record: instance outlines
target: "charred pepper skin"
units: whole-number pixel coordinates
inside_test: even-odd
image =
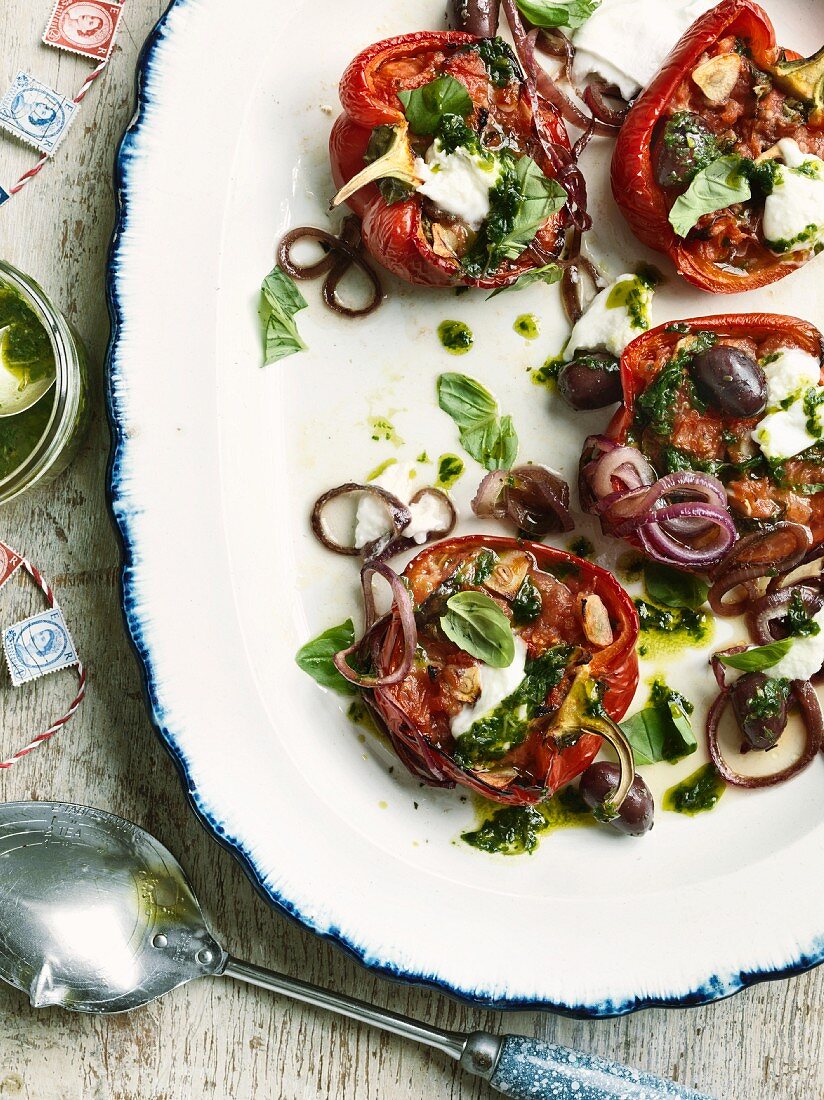
[[[693,70],[704,53],[725,37],[732,35],[743,40],[756,65],[770,67],[778,57],[774,28],[767,14],[752,0],[726,0],[699,18],[676,45],[653,80],[631,108],[617,139],[611,166],[611,185],[616,202],[636,236],[645,245],[670,257],[680,275],[700,289],[714,293],[739,293],[775,282],[796,269],[798,263],[776,255],[774,262],[742,275],[720,269],[708,257],[700,255],[692,241],[677,236],[669,222],[666,195],[658,180],[653,148],[656,132],[685,76]],[[788,59],[798,58],[792,51],[782,51]]]
[[[349,64],[340,81],[340,96],[343,112],[334,123],[329,142],[331,170],[336,189],[340,189],[363,169],[366,150],[374,127],[405,125],[405,117],[396,91],[418,87],[429,80],[421,60],[428,54],[441,54],[444,60],[482,40],[476,36],[459,31],[413,33],[370,45]],[[476,279],[467,275],[456,260],[436,254],[425,236],[420,196],[414,193],[407,199],[387,205],[375,183],[369,183],[346,200],[351,210],[362,219],[362,235],[366,248],[378,263],[408,283],[431,287],[472,286],[489,289],[506,286],[531,269],[547,262],[527,249],[517,260],[505,262],[500,268]],[[512,118],[520,138],[529,140],[531,156],[547,176],[555,176],[539,145],[525,86],[521,85]],[[545,256],[559,253],[568,216],[566,209],[549,217],[535,238]],[[554,143],[569,151],[569,138],[562,120],[548,104],[541,114],[542,122]],[[466,87],[477,110],[481,108],[492,81],[469,79]],[[404,66],[410,75],[401,82],[385,74],[386,65]]]

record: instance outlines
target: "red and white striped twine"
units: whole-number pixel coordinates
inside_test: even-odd
[[[16,763],[49,740],[71,720],[85,697],[86,683],[86,672],[79,658],[77,664],[73,666],[78,678],[78,690],[67,711],[44,731],[36,736],[27,744],[8,758],[0,762],[0,770],[11,768]],[[53,590],[37,568],[27,559],[23,558],[20,564],[43,592],[50,609],[54,608],[57,603]]]

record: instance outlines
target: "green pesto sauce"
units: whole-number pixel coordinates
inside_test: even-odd
[[[437,331],[441,345],[451,354],[460,355],[467,353],[472,347],[474,340],[473,335],[469,327],[463,322],[452,320],[445,320],[439,324]]]
[[[647,283],[636,275],[633,279],[627,279],[615,284],[608,296],[606,305],[608,309],[621,308],[626,309],[632,329],[645,330],[649,325],[648,292],[649,288]]]
[[[534,852],[542,835],[563,828],[593,827],[597,823],[575,787],[566,787],[549,800],[535,806],[505,807],[492,809],[493,804],[478,799],[479,823],[477,828],[461,834],[461,840],[474,848],[489,853],[511,856]]]
[[[397,463],[397,458],[389,458],[374,468],[366,477],[367,482],[373,481],[382,475],[388,468]]]
[[[21,387],[56,373],[53,349],[47,333],[32,310],[10,285],[0,282],[0,330],[6,329],[2,342],[4,366],[19,382]],[[35,405],[21,413],[0,419],[0,479],[5,478],[21,465],[35,449],[47,426],[54,403],[54,390],[49,390]]]
[[[691,816],[711,810],[715,807],[726,789],[726,785],[712,763],[707,763],[678,784],[666,791],[663,800],[663,809],[685,814]]]
[[[667,608],[642,599],[635,599],[634,603],[639,615],[642,645],[639,651],[642,656],[650,653],[671,654],[687,647],[697,647],[708,644],[712,637],[714,630],[712,618],[701,610]]]
[[[560,683],[570,658],[572,646],[560,645],[551,648],[540,656],[526,661],[524,679],[514,691],[492,710],[477,720],[460,737],[453,757],[462,767],[477,767],[500,759],[526,739],[531,721],[542,712],[549,692]],[[523,622],[532,621],[540,611],[540,594],[534,589],[538,602],[537,611],[525,608]],[[520,618],[515,608],[516,621]]]
[[[391,747],[389,739],[376,723],[372,715],[360,697],[352,701],[347,710],[347,716],[351,722],[388,747]],[[362,735],[358,739],[365,743],[366,737]]]
[[[389,419],[385,417],[371,416],[366,420],[371,430],[371,438],[375,441],[387,441],[392,443],[397,446],[401,446],[405,442],[397,433],[393,425]]]
[[[595,548],[593,542],[582,536],[571,541],[569,545],[569,552],[578,557],[585,558],[591,558],[595,552]]]
[[[436,487],[446,490],[450,489],[462,475],[464,471],[464,464],[461,458],[453,454],[448,453],[440,456],[438,460],[438,475],[435,483]]]
[[[555,387],[559,372],[565,361],[563,356],[557,356],[547,360],[544,365],[536,370],[531,372],[532,381],[537,385],[542,385],[551,389]]]
[[[537,338],[539,334],[539,323],[538,319],[535,315],[531,314],[522,314],[517,317],[513,325],[514,331],[529,341]]]
[[[627,583],[640,581],[643,576],[646,559],[644,556],[634,551],[627,551],[620,556],[617,563],[619,578]]]

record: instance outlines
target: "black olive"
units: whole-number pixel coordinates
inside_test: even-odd
[[[489,38],[495,36],[497,32],[500,6],[500,0],[449,0],[448,7],[448,24],[451,29],[464,31],[482,38]]]
[[[625,835],[642,836],[651,829],[654,823],[654,802],[651,792],[640,775],[636,776],[616,818],[606,822],[612,827]],[[600,808],[617,787],[620,777],[620,770],[617,764],[601,760],[589,766],[580,777],[580,794],[588,806],[594,810]]]
[[[717,344],[693,356],[690,365],[690,372],[699,397],[713,408],[731,417],[750,418],[760,415],[766,409],[767,387],[764,371],[758,362],[739,349],[721,344]]]
[[[737,681],[730,692],[733,708],[743,735],[745,747],[757,750],[768,750],[774,748],[786,726],[787,720],[789,686],[787,681],[772,679],[760,671],[743,674]]]
[[[560,368],[557,379],[558,391],[567,404],[577,410],[598,409],[620,401],[622,396],[621,380],[618,360],[606,351],[582,351],[577,353],[575,358]]]
[[[666,125],[660,142],[656,170],[657,181],[661,187],[682,187],[690,183],[697,173],[717,157],[720,151],[715,135],[699,116],[688,112],[678,112],[671,117]]]

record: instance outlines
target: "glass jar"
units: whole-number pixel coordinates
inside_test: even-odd
[[[37,485],[49,484],[65,469],[76,453],[89,420],[88,369],[86,354],[79,338],[62,314],[34,281],[6,262],[0,259],[0,284],[4,283],[13,288],[30,308],[48,335],[54,352],[56,372],[55,385],[40,400],[52,400],[52,409],[42,433],[31,451],[15,469],[0,479],[0,505],[5,503]]]

